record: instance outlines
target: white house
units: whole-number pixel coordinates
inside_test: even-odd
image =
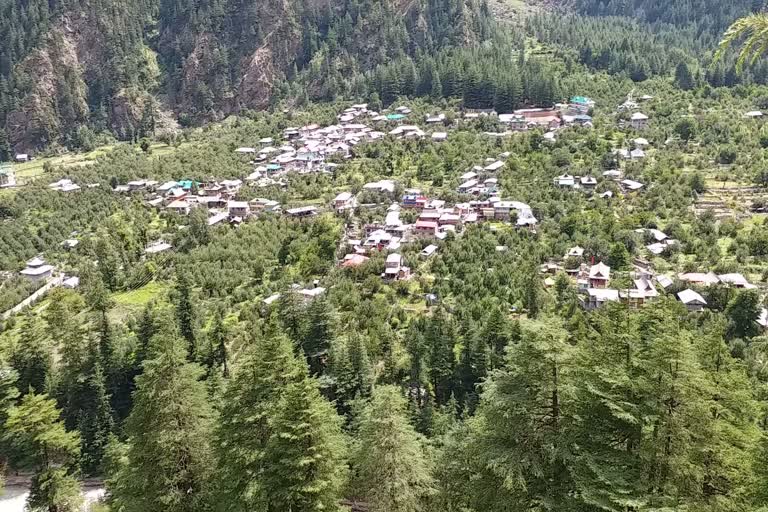
[[[643,130],[648,127],[649,117],[641,112],[636,112],[631,116],[629,125],[634,129],[637,130]]]
[[[16,184],[15,174],[13,170],[10,166],[0,166],[0,188],[14,187]]]
[[[694,312],[698,312],[703,311],[707,304],[703,297],[698,293],[690,289],[686,289],[678,293],[677,295],[680,301],[686,306],[688,310]]]
[[[26,263],[26,268],[19,272],[20,274],[33,281],[39,281],[47,279],[52,276],[54,269],[52,265],[47,264],[45,260],[40,257],[36,257]]]

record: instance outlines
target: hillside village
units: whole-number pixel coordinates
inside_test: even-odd
[[[382,113],[369,110],[367,103],[351,105],[336,115],[337,123],[323,126],[319,123],[283,128],[280,138],[262,137],[251,146],[239,146],[233,151],[253,169],[239,178],[198,181],[182,177],[164,182],[147,178],[111,184],[113,194],[142,197],[148,207],[167,215],[189,216],[194,209],[205,209],[209,227],[227,224],[236,226],[271,215],[299,220],[333,212],[346,226],[338,248],[338,265],[344,269],[363,267],[372,255],[383,254],[387,257],[381,277],[385,282],[406,281],[416,276],[416,261],[406,261],[402,253],[404,247],[416,246],[422,260],[435,255],[447,237],[458,237],[469,227],[487,222],[495,229],[505,225],[535,234],[543,213],[504,193],[498,177],[512,153],[491,154],[459,175],[451,203],[441,197],[443,189],[407,188],[395,179],[382,179],[362,184],[358,190],[342,190],[328,203],[284,203],[259,195],[259,190],[288,189],[290,177],[316,174],[332,176],[343,166],[355,161],[356,148],[382,141],[421,141],[428,144],[443,144],[463,125],[487,118],[504,131],[484,132],[484,137],[499,138],[534,130],[541,132],[543,142],[552,144],[566,128],[592,129],[595,101],[579,96],[549,109],[522,109],[509,114],[481,111],[416,114],[409,107],[399,106]],[[646,259],[674,253],[678,242],[656,228],[638,228],[634,231],[646,250],[635,256],[633,267],[620,287],[614,287],[611,268],[601,261],[586,260],[583,247],[572,247],[563,258],[541,265],[544,287],[553,288],[557,273],[567,274],[578,292],[581,306],[589,312],[609,302],[620,302],[636,309],[668,292],[693,312],[703,311],[708,305],[698,291],[714,284],[737,288],[755,288],[740,274],[657,273]],[[654,99],[646,95],[635,101],[632,92],[616,110],[619,128],[629,131],[629,145],[612,149],[616,168],[579,175],[565,173],[554,178],[551,186],[584,194],[592,201],[612,201],[615,197],[642,194],[647,185],[624,175],[622,162],[641,162],[653,148],[648,139],[639,136],[648,130],[651,119],[640,108]],[[71,178],[62,178],[48,185],[49,189],[66,194],[101,186],[97,183],[77,183]],[[21,274],[35,281],[53,280],[53,266],[36,264],[38,258],[31,260]],[[161,239],[149,242],[144,249],[146,259],[174,250],[173,244]],[[0,186],[11,188],[16,186],[12,168],[6,166],[0,174]],[[384,216],[361,223],[359,213],[385,208]],[[78,286],[76,275],[56,280],[57,285]],[[307,300],[319,295],[314,290],[326,290],[315,285],[301,292]],[[760,119],[760,111],[744,113],[744,119]],[[263,299],[268,306],[280,296],[276,294]]]

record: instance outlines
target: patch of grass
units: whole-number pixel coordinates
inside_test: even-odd
[[[126,292],[118,293],[112,297],[116,304],[124,306],[143,306],[145,305],[158,295],[165,291],[168,287],[164,284],[153,281],[138,289]]]
[[[92,164],[100,156],[105,154],[113,149],[115,145],[109,145],[98,148],[93,151],[86,153],[71,153],[59,156],[42,158],[38,158],[32,161],[13,165],[18,178],[32,178],[43,174],[45,164],[48,163],[55,168],[70,168],[79,167]]]
[[[132,291],[117,293],[112,296],[114,302],[114,306],[109,313],[110,320],[117,322],[121,322],[131,315],[140,312],[149,302],[165,293],[168,288],[166,284],[153,281],[142,287]]]

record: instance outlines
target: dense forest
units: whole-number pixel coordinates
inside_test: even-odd
[[[253,2],[241,0],[1,1],[0,96],[0,160],[31,149],[35,160],[0,168],[0,177],[17,179],[0,190],[0,489],[21,492],[28,512],[518,512],[760,511],[768,509],[768,155],[768,62],[764,57],[738,71],[735,48],[714,60],[719,40],[734,19],[762,9],[762,2],[603,0],[526,4],[516,19],[499,19],[495,2],[428,0],[407,3],[375,0]],[[413,235],[435,213],[452,228]],[[592,287],[593,271],[608,267],[609,289]],[[28,278],[43,260],[54,267],[47,281]],[[366,240],[394,233],[403,234],[395,245]],[[504,217],[485,216],[506,203],[517,205]],[[83,488],[103,491],[98,502],[86,502]],[[440,204],[412,207],[413,198]]]
[[[418,2],[365,1],[256,3],[222,0],[196,2],[139,0],[91,3],[6,0],[0,4],[0,37],[10,43],[0,48],[0,159],[10,159],[14,153],[66,148],[88,148],[111,137],[126,141],[171,132],[182,126],[215,120],[250,109],[299,107],[311,101],[344,99],[389,103],[399,96],[462,98],[470,108],[490,108],[497,90],[505,98],[498,107],[545,104],[558,97],[555,73],[525,45],[529,35],[591,68],[627,75],[638,82],[654,76],[669,76],[683,65],[694,81],[705,81],[716,87],[768,81],[768,68],[761,62],[744,75],[736,75],[732,57],[710,67],[712,53],[723,30],[738,16],[760,8],[762,2],[622,2],[580,1],[507,23],[496,18],[487,4],[476,0],[422,0]],[[527,89],[542,82],[543,91]]]

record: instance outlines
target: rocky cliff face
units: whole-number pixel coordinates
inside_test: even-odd
[[[3,102],[3,87],[0,79],[0,117],[15,151],[27,152],[53,144],[72,144],[80,126],[87,124],[98,130],[109,129],[121,140],[143,135],[148,119],[167,118],[169,113],[192,123],[220,119],[244,109],[264,109],[279,92],[283,97],[290,93],[288,82],[299,79],[308,96],[322,98],[337,94],[338,85],[352,76],[406,54],[436,46],[449,39],[452,45],[471,41],[472,34],[466,0],[198,0],[192,3],[185,0],[77,0],[51,13],[40,41],[13,66],[10,76],[13,101]],[[446,37],[445,26],[451,28],[451,38]],[[3,112],[2,104],[13,104]]]
[[[54,29],[48,34],[42,47],[34,51],[19,65],[17,73],[22,80],[18,87],[24,92],[16,108],[9,113],[6,122],[7,131],[15,151],[26,151],[56,142],[64,130],[74,129],[77,125],[86,122],[88,115],[88,107],[86,99],[87,88],[84,81],[83,72],[77,52],[77,45],[66,33],[59,29]]]

